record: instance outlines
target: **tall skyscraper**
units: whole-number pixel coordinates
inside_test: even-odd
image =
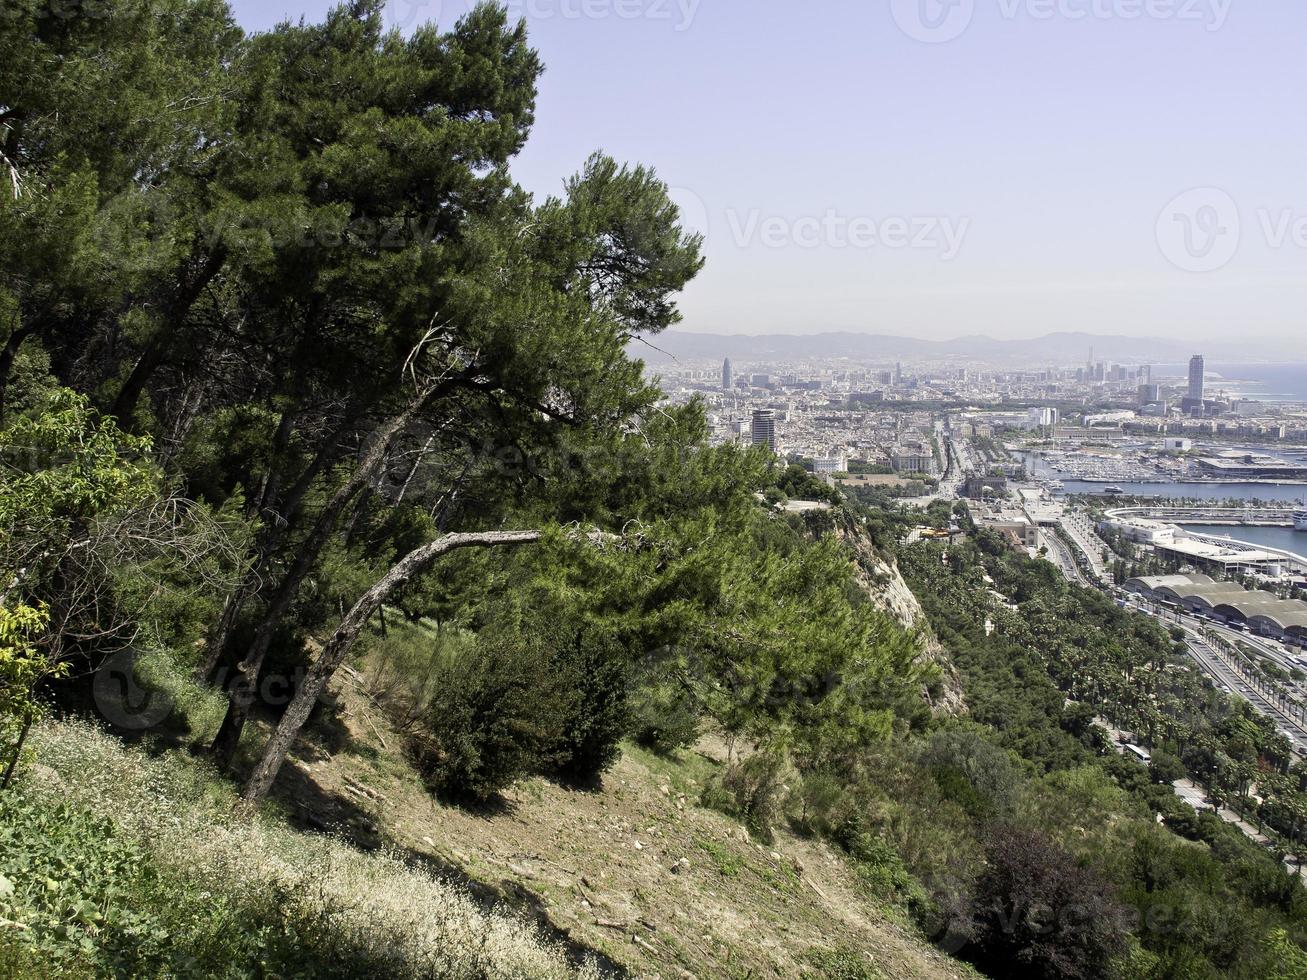
[[[775,454],[777,447],[775,425],[775,411],[768,409],[755,409],[752,414],[751,433],[751,441],[754,446],[765,445]]]
[[[1190,400],[1200,404],[1204,401],[1205,391],[1205,360],[1203,355],[1195,355],[1190,359],[1189,370],[1189,383],[1188,396]]]
[[[724,361],[722,371],[722,389],[728,391],[732,389],[733,381],[733,371],[731,361],[727,357]]]
[[[902,383],[903,377],[902,366],[901,362],[896,362],[894,373],[894,384],[898,385]]]
[[[1187,396],[1182,400],[1182,411],[1188,414],[1203,415],[1205,408],[1205,360],[1203,355],[1195,355],[1190,359],[1189,370],[1189,379]]]

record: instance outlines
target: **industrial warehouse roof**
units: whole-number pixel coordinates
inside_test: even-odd
[[[1144,577],[1131,579],[1126,588],[1171,596],[1186,603],[1200,600],[1213,608],[1218,615],[1250,621],[1257,620],[1273,626],[1282,632],[1307,633],[1307,602],[1281,599],[1270,592],[1248,590],[1236,583],[1215,581],[1210,576],[1198,574]]]
[[[1275,597],[1268,599],[1261,598],[1262,593],[1249,593],[1249,598],[1234,598],[1221,603],[1217,607],[1217,611],[1234,612],[1247,619],[1262,618],[1279,623],[1280,617],[1290,614],[1307,613],[1307,604],[1282,600]]]
[[[1163,586],[1153,591],[1163,594],[1167,594],[1180,601],[1193,601],[1200,600],[1208,605],[1213,606],[1222,601],[1237,596],[1246,596],[1248,591],[1236,583],[1224,582],[1214,582],[1213,584],[1172,587]]]
[[[1191,587],[1197,585],[1210,585],[1215,584],[1215,580],[1209,576],[1202,574],[1185,575],[1175,574],[1176,575],[1152,576],[1133,579],[1127,584],[1137,586],[1152,590],[1164,587],[1175,589]]]

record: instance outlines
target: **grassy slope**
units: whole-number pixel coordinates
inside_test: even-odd
[[[543,935],[519,915],[484,907],[466,892],[407,860],[408,855],[384,850],[366,853],[333,835],[297,833],[275,812],[255,816],[241,810],[232,787],[183,752],[155,754],[128,745],[83,720],[48,721],[35,730],[35,760],[14,790],[23,805],[58,814],[61,803],[112,821],[115,840],[139,852],[132,865],[146,864],[169,884],[162,900],[188,910],[198,919],[193,929],[178,929],[171,938],[183,967],[147,967],[147,975],[249,976],[271,968],[273,975],[287,975],[257,951],[222,938],[227,931],[286,933],[272,940],[282,961],[289,942],[291,970],[322,974],[463,977],[565,977],[577,972],[559,943]],[[88,969],[76,961],[78,945],[91,949],[109,937],[101,921],[81,919],[57,906],[48,910],[74,927],[61,943],[59,932],[45,938],[54,958],[30,968],[29,976],[99,975],[103,962]],[[138,903],[161,896],[132,888],[130,870],[122,869],[91,899],[93,904],[126,906],[131,911],[148,912]],[[13,856],[0,853],[0,871],[22,890],[30,870]],[[311,967],[293,953],[296,944],[307,945],[323,963]],[[197,955],[203,958],[187,969],[184,960]]]
[[[365,843],[387,843],[529,909],[574,944],[597,951],[640,976],[788,977],[823,972],[809,968],[816,955],[833,950],[860,955],[869,977],[966,977],[970,971],[929,948],[897,915],[867,900],[843,860],[823,845],[781,833],[771,845],[756,844],[735,822],[697,805],[700,789],[717,764],[696,751],[669,760],[629,746],[598,789],[573,791],[536,778],[517,787],[496,811],[476,812],[432,799],[397,750],[400,741],[349,676],[337,688],[336,730],[331,754],[315,739],[302,746],[280,793],[281,803],[310,825],[343,824]]]
[[[930,948],[897,913],[868,899],[843,860],[821,844],[781,833],[770,846],[751,841],[736,822],[697,805],[700,790],[718,763],[695,751],[670,760],[630,747],[596,790],[569,790],[540,779],[521,784],[497,810],[476,812],[432,799],[402,756],[400,741],[348,671],[336,689],[336,702],[287,764],[272,806],[253,820],[236,811],[234,789],[183,751],[129,746],[81,721],[48,721],[36,737],[37,758],[20,791],[35,799],[66,800],[111,819],[161,865],[224,896],[275,888],[278,902],[296,903],[293,921],[327,922],[347,947],[390,958],[387,975],[533,977],[570,975],[588,958],[596,972],[665,977],[964,977],[972,972]],[[185,713],[201,730],[217,720],[211,695],[171,685]]]

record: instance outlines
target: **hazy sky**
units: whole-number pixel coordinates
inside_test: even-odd
[[[593,149],[652,165],[673,189],[690,223],[707,233],[707,267],[683,298],[684,329],[738,334],[849,329],[943,338],[975,333],[1018,338],[1063,329],[1191,338],[1239,336],[1277,338],[1287,353],[1307,353],[1307,2],[1289,0],[511,0],[545,61],[535,132],[514,169],[520,183],[539,194],[554,193]],[[285,16],[320,18],[327,0],[235,0],[237,14],[249,29],[265,28]],[[392,1],[387,13],[399,27],[424,18],[451,25],[472,0]]]

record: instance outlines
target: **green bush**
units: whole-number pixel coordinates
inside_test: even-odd
[[[220,900],[204,896],[161,873],[137,845],[117,834],[112,822],[66,804],[50,806],[10,793],[0,799],[0,917],[14,924],[8,949],[0,947],[0,964],[22,975],[199,975],[243,959],[251,966],[270,951],[261,947],[256,921],[236,929],[242,917]]]
[[[981,930],[977,964],[994,976],[1021,976],[1039,980],[1091,980],[1110,976],[1114,958],[1126,948],[1128,917],[1109,883],[1092,867],[1084,866],[1045,835],[1024,829],[1000,828],[992,835],[986,848],[987,866],[977,885],[976,905]]]
[[[570,711],[570,696],[563,678],[556,669],[554,652],[539,640],[510,636],[484,638],[470,649],[449,659],[437,672],[433,694],[412,746],[415,763],[431,790],[480,801],[489,800],[521,778],[555,768],[567,757],[560,738]]]
[[[626,650],[611,637],[579,628],[570,637],[560,636],[556,659],[560,675],[564,677],[568,693],[558,748],[561,754],[560,769],[567,777],[582,781],[593,779],[611,767],[620,756],[619,742],[629,733],[631,718],[629,699],[630,674]]]
[[[641,746],[663,754],[669,754],[693,744],[699,738],[701,717],[700,708],[687,684],[683,683],[677,672],[661,662],[645,664],[637,674],[630,697],[630,716],[631,735]]]
[[[1169,784],[1186,776],[1187,772],[1183,762],[1176,756],[1159,750],[1152,754],[1149,769],[1150,776],[1153,782]]]

